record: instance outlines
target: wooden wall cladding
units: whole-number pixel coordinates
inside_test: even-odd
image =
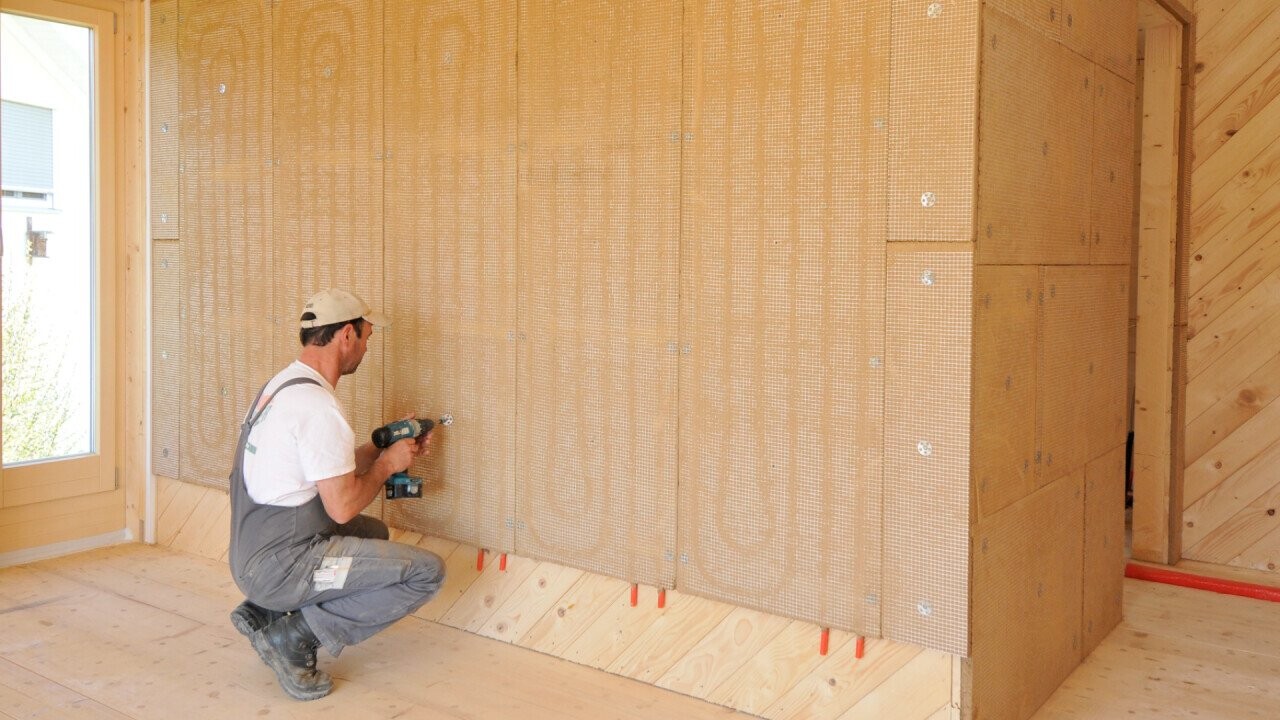
[[[388,503],[387,520],[399,527],[429,529],[438,536],[467,540],[499,552],[513,549],[516,389],[516,120],[515,5],[504,1],[445,0],[438,2],[392,2],[385,7],[387,25],[398,30],[387,35],[385,46],[387,102],[394,109],[385,116],[385,296],[396,321],[387,336],[386,409],[390,417],[413,413],[437,419],[448,413],[455,423],[432,436],[432,453],[411,471],[426,480],[423,502]]]
[[[1095,66],[1091,88],[1094,97],[1093,134],[1091,145],[1091,206],[1090,263],[1106,265],[1129,265],[1133,256],[1135,185],[1135,89],[1134,84]]]
[[[680,366],[680,548],[677,583],[691,593],[872,635],[879,633],[883,383],[886,130],[880,123],[888,108],[889,10],[886,3],[785,3],[784,19],[709,2],[691,6],[686,57],[691,79],[686,88],[681,267],[682,324]]]
[[[152,421],[151,425],[152,467],[154,473],[168,477],[180,477],[179,465],[182,407],[179,401],[183,377],[181,358],[182,326],[179,320],[180,310],[180,249],[176,241],[155,241],[152,246],[151,379]]]
[[[979,521],[975,529],[973,564],[974,601],[972,674],[971,687],[973,717],[1028,718],[1039,707],[1080,662],[1084,548],[1084,470],[1083,466],[1036,491],[994,517]]]
[[[151,175],[150,214],[151,238],[155,240],[177,240],[179,224],[179,155],[180,125],[178,39],[179,20],[178,0],[157,0],[151,3],[151,29],[149,45],[150,81],[150,171]]]
[[[984,6],[979,97],[973,360],[973,468],[971,656],[965,663],[965,687],[972,717],[1030,717],[1120,618],[1124,517],[1124,452],[1126,439],[1134,172],[1134,76],[1122,51],[1136,44],[1137,28],[1132,6],[1063,0],[1017,2],[990,0]],[[1106,37],[1081,36],[1104,25]]]
[[[273,271],[272,122],[272,24],[270,3],[251,0],[211,3],[180,0],[178,37],[181,129],[179,206],[180,338],[179,357],[184,358],[178,403],[180,407],[179,472],[182,478],[225,486],[241,418],[263,382],[273,373],[271,308],[279,280]]]
[[[152,255],[151,318],[152,467],[154,472],[170,477],[179,477],[180,394],[181,380],[180,349],[182,337],[179,319],[180,306],[179,249],[174,241],[178,240],[180,172],[180,118],[178,64],[178,0],[158,0],[151,5],[150,66],[150,191]]]
[[[1280,366],[1280,305],[1276,302],[1280,264],[1280,185],[1276,181],[1280,152],[1274,130],[1280,116],[1280,87],[1274,79],[1280,58],[1280,10],[1268,3],[1222,0],[1197,8],[1194,128],[1189,259],[1185,471],[1184,483],[1183,552],[1185,558],[1275,572],[1280,566],[1280,486],[1275,470],[1280,454],[1276,373]]]
[[[978,0],[963,0],[925,5],[913,0],[892,0],[893,28],[891,37],[890,104],[887,122],[889,129],[888,185],[888,240],[892,242],[971,241],[973,233],[975,132],[976,122],[978,50],[976,42],[981,4]]]
[[[884,567],[883,618],[885,635],[963,655],[969,654],[970,577],[956,568],[968,567],[971,518],[970,461],[973,258],[967,251],[934,252],[893,245],[887,261],[886,300],[886,396],[895,399],[885,407]]]
[[[678,301],[681,45],[679,3],[545,2],[527,0],[520,5],[518,283],[520,299],[516,445],[517,491],[516,545],[523,552],[650,584],[673,586],[675,573],[676,354]]]
[[[1127,268],[1117,266],[1067,266],[1045,268],[1042,282],[1041,333],[1041,358],[1037,385],[1044,390],[1039,421],[1042,433],[1040,475],[1048,480],[1075,470],[1125,441],[1127,430],[1124,402],[1127,359],[1127,329],[1129,284]]]
[[[979,145],[977,204],[977,251],[979,264],[1088,264],[1090,257],[1090,200],[1093,130],[1092,65],[1060,44],[996,10],[988,9],[985,15]]]
[[[1092,62],[1098,67],[1108,71],[1131,83],[1135,81],[1136,67],[1136,35],[1138,6],[1136,2],[1115,2],[1111,0],[1062,0],[1063,5],[1062,28],[1062,41],[1066,46]]]
[[[292,0],[272,4],[272,98],[273,205],[271,230],[273,287],[274,362],[281,367],[298,352],[298,318],[303,304],[312,293],[331,287],[345,287],[375,307],[387,308],[393,321],[407,310],[386,305],[384,296],[383,187],[383,7],[380,0]],[[358,437],[385,421],[383,399],[385,334],[376,331],[359,371],[338,384],[338,396]]]
[[[974,299],[973,475],[978,511],[983,517],[996,513],[1038,487],[1038,451],[1037,416],[1039,391],[1037,365],[1039,354],[1039,313],[1040,269],[1034,266],[980,266],[975,270]]]

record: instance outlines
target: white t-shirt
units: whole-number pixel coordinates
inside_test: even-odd
[[[283,382],[296,377],[311,377],[320,384],[301,383],[288,387],[275,398],[251,431],[245,448],[243,470],[248,495],[257,503],[280,506],[300,506],[319,494],[315,484],[319,480],[342,475],[355,470],[354,435],[332,387],[318,372],[300,361],[295,361],[270,380],[259,404],[263,404]]]

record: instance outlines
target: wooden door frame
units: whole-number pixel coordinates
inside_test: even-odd
[[[1182,492],[1184,470],[1187,307],[1187,242],[1193,119],[1194,17],[1178,0],[1148,0],[1167,12],[1168,19],[1143,28],[1148,44],[1166,42],[1167,53],[1153,66],[1150,51],[1143,68],[1143,103],[1139,109],[1145,119],[1158,111],[1165,122],[1143,122],[1139,141],[1143,157],[1135,195],[1138,213],[1137,252],[1137,318],[1134,416],[1132,557],[1169,565],[1181,559]]]

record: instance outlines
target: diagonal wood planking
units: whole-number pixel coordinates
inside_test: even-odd
[[[1275,570],[1280,547],[1280,432],[1277,372],[1280,368],[1280,145],[1273,130],[1280,118],[1280,6],[1259,0],[1204,0],[1197,4],[1195,94],[1189,268],[1183,555],[1189,559]]]
[[[668,590],[665,609],[657,608],[654,588],[640,588],[638,607],[630,607],[630,586],[621,580],[544,562],[509,555],[506,572],[500,571],[498,558],[487,555],[483,571],[476,571],[477,548],[392,528],[392,539],[426,548],[446,558],[447,576],[442,592],[415,616],[767,718],[835,718],[857,720],[885,717],[887,707],[906,720],[958,720],[962,716],[958,697],[959,665],[952,655],[892,641],[868,639],[864,659],[855,658],[855,636],[833,629],[827,656],[818,655],[820,631],[815,625]],[[221,489],[157,477],[157,534],[159,545],[224,562],[229,499]],[[179,572],[191,581],[193,591],[207,585],[231,586],[231,577],[210,578],[206,570],[193,566]],[[181,601],[198,604],[208,601],[194,591]]]

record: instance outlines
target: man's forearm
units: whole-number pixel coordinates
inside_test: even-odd
[[[372,442],[368,442],[355,449],[355,457],[356,465],[355,474],[361,475],[369,472],[375,460],[379,457],[380,451]]]
[[[372,461],[366,471],[358,474],[353,472],[319,481],[317,485],[326,513],[336,522],[340,524],[348,522],[362,511],[380,494],[387,478],[391,473],[390,466],[379,456]]]
[[[392,472],[386,465],[384,461],[380,461],[380,457],[375,453],[374,459],[370,462],[366,471],[355,475],[356,483],[359,489],[360,512],[377,497],[381,495],[386,481]]]

